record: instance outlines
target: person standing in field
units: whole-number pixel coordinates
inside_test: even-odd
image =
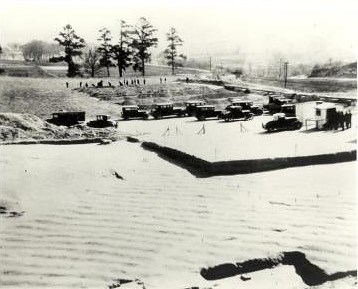
[[[345,122],[344,119],[344,115],[342,111],[340,112],[339,113],[338,118],[339,122],[339,126],[342,128],[342,132],[344,130],[344,126]]]
[[[332,114],[332,119],[333,129],[336,130],[338,129],[339,121],[339,116],[338,112],[335,111],[333,115]]]
[[[350,111],[347,113],[347,129],[350,128],[351,128],[351,123],[352,115]]]

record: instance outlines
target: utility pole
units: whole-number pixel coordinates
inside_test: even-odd
[[[284,87],[288,86],[287,85],[287,80],[288,70],[288,66],[289,62],[287,61],[285,61],[284,64]]]
[[[209,69],[211,72],[212,66],[212,59],[210,56],[209,61]]]
[[[280,58],[279,63],[279,74],[278,78],[281,79],[281,75],[282,71],[281,72],[282,66],[282,58]]]

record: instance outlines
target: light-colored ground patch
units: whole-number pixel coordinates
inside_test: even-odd
[[[153,141],[161,145],[177,149],[200,158],[210,161],[214,161],[248,159],[271,158],[278,157],[291,157],[305,155],[312,155],[354,150],[356,147],[356,129],[355,125],[350,129],[343,131],[317,131],[308,130],[304,127],[298,131],[289,131],[273,133],[266,133],[261,124],[273,119],[271,116],[260,116],[248,121],[243,121],[227,122],[216,120],[211,120],[203,122],[197,121],[196,118],[170,118],[161,120],[137,121],[121,121],[118,126],[122,131],[126,131],[134,134],[138,134],[140,138],[149,141]],[[205,126],[205,134],[200,133]]]
[[[355,163],[347,163],[288,169],[257,174],[197,179],[184,170],[162,160],[153,153],[141,149],[138,144],[119,142],[108,146],[90,145],[57,146],[43,145],[19,146],[0,146],[1,200],[18,201],[17,206],[26,213],[19,218],[0,218],[2,235],[0,239],[1,285],[7,288],[105,288],[115,278],[133,277],[142,279],[148,288],[185,288],[198,285],[208,287],[218,284],[219,288],[307,288],[290,266],[249,274],[252,280],[244,282],[237,277],[226,280],[209,282],[202,279],[199,274],[200,268],[225,262],[238,261],[267,256],[282,251],[299,250],[305,253],[308,259],[329,272],[351,270],[356,268],[356,238]],[[352,286],[352,278],[324,284],[319,288],[344,288]],[[112,176],[115,170],[124,180]]]

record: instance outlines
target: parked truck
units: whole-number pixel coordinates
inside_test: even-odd
[[[222,112],[221,110],[216,110],[214,105],[203,105],[201,106],[197,106],[196,110],[195,115],[196,118],[201,121],[205,120],[209,118],[218,118],[219,115],[223,113]]]
[[[60,112],[52,113],[52,117],[53,118],[45,120],[48,122],[59,126],[70,126],[78,124],[85,121],[85,113],[84,111],[72,112],[68,112],[62,111]]]
[[[180,107],[174,107],[174,104],[172,103],[159,103],[155,105],[151,112],[151,115],[156,119],[160,119],[164,117],[171,116],[184,116],[185,114],[185,109]]]

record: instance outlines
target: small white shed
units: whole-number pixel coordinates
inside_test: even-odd
[[[343,106],[333,103],[326,102],[320,101],[315,101],[311,102],[297,103],[296,106],[296,115],[299,120],[305,125],[307,129],[313,125],[318,129],[321,129],[328,119],[334,112],[343,110]]]
[[[337,106],[333,103],[324,103],[317,105],[315,112],[316,116],[316,128],[320,129],[320,127],[321,129],[326,122],[327,124],[328,117],[337,111]]]
[[[313,101],[309,102],[295,103],[296,109],[296,117],[303,123],[305,123],[305,120],[310,119],[315,119],[316,114],[316,110],[315,110],[317,106],[323,103],[322,101]]]

